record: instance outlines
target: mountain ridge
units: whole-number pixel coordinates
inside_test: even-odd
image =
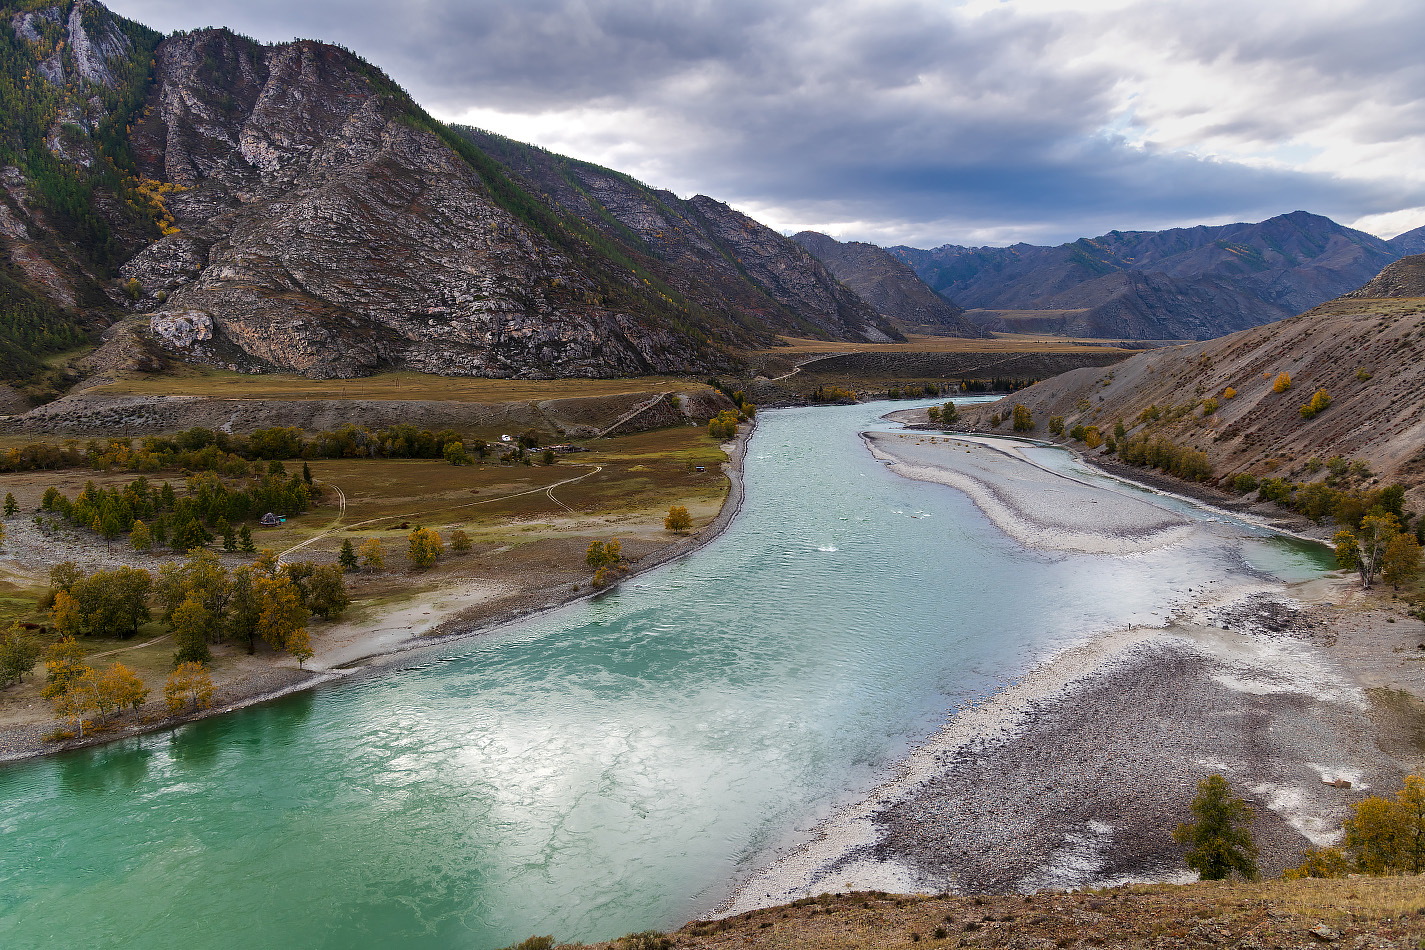
[[[945,246],[928,250],[896,246],[887,250],[912,266],[933,289],[976,314],[991,330],[1028,329],[1079,336],[1202,340],[1295,315],[1362,285],[1400,254],[1395,245],[1312,213],[1296,211],[1259,222],[1148,231],[1117,231],[1052,247],[1019,244],[1004,248]],[[1073,313],[1035,315],[1045,310]]]

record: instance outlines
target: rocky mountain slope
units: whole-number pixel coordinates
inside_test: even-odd
[[[619,172],[569,158],[474,128],[456,127],[462,136],[501,164],[532,193],[539,194],[560,210],[578,217],[689,298],[710,310],[732,312],[750,329],[770,328],[793,335],[879,341],[900,336],[894,325],[835,278],[824,265],[795,242],[710,197],[698,195],[684,201],[669,191],[651,188]]]
[[[1398,253],[1407,256],[1425,253],[1425,225],[1395,236],[1386,242]]]
[[[908,265],[878,246],[861,242],[841,242],[817,231],[802,231],[792,238],[823,263],[833,274],[902,330],[928,334],[961,337],[981,337],[986,332],[966,319],[960,309],[927,286]]]
[[[1326,218],[1298,211],[1259,223],[1175,229],[1158,232],[1116,232],[1055,247],[969,248],[949,245],[928,251],[896,246],[891,252],[911,265],[933,289],[964,307],[991,329],[1062,333],[1073,336],[1202,340],[1292,316],[1359,286],[1404,252],[1388,242],[1339,225]]]
[[[1378,479],[1425,487],[1425,254],[1395,262],[1361,289],[1292,318],[1209,341],[1145,352],[1105,370],[1080,369],[1043,382],[989,406],[977,407],[966,414],[972,424],[986,425],[991,414],[1004,414],[1014,402],[1029,406],[1040,435],[1052,416],[1062,416],[1066,427],[1098,425],[1106,434],[1120,418],[1132,434],[1146,433],[1206,452],[1220,483],[1239,473],[1309,480],[1324,478],[1331,472],[1320,465],[1335,457],[1364,463]],[[1309,417],[1300,411],[1320,389],[1330,397],[1329,407]],[[1290,375],[1290,388],[1277,392],[1274,383],[1281,372]],[[1144,422],[1141,416],[1155,406],[1161,418]]]
[[[0,377],[12,381],[43,368],[44,354],[82,344],[126,312],[131,315],[88,366],[161,365],[166,356],[253,371],[284,370],[316,377],[355,376],[386,368],[500,377],[595,376],[722,370],[735,364],[734,347],[765,346],[783,332],[826,339],[887,340],[900,333],[798,245],[708,197],[683,202],[611,172],[489,137],[462,135],[430,118],[381,72],[346,50],[311,41],[265,46],[221,29],[162,37],[87,0],[5,3],[0,11],[0,160],[6,189],[0,205],[0,294],[30,322],[0,329]],[[569,183],[562,192],[502,164],[493,153],[540,156]],[[666,229],[643,213],[646,206],[674,224]]]

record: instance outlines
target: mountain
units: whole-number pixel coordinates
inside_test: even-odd
[[[49,354],[96,342],[98,331],[119,320],[86,367],[160,366],[171,357],[252,372],[279,370],[326,378],[360,375],[388,368],[498,377],[604,376],[711,371],[736,365],[735,348],[769,346],[779,332],[826,339],[889,340],[900,333],[796,244],[709,197],[678,200],[611,171],[434,121],[380,71],[345,49],[310,41],[267,46],[218,28],[162,37],[89,1],[6,3],[0,10],[0,158],[5,189],[0,198],[0,290],[10,320],[0,320],[0,373],[11,382],[45,372]],[[522,158],[523,174],[495,157]],[[550,187],[556,171],[567,187]]]
[[[501,164],[521,185],[601,233],[633,259],[654,270],[681,293],[709,309],[739,314],[749,328],[769,328],[792,335],[883,341],[900,336],[896,327],[853,291],[841,285],[824,265],[796,243],[711,197],[700,195],[684,200],[665,190],[653,189],[621,173],[473,128],[455,127],[465,139]]]
[[[1425,254],[1392,263],[1362,288],[1290,319],[1238,332],[1215,340],[1152,350],[1105,369],[1078,369],[1022,390],[1004,402],[967,413],[980,424],[1015,402],[1029,407],[1041,433],[1052,416],[1062,416],[1066,427],[1097,425],[1106,433],[1121,418],[1133,435],[1146,434],[1206,452],[1220,483],[1239,473],[1310,480],[1330,473],[1307,463],[1336,457],[1363,462],[1382,482],[1399,481],[1414,488],[1425,485]],[[1331,405],[1308,419],[1299,411],[1319,389],[1327,392]],[[1292,383],[1283,393],[1274,391],[1275,379],[1286,371]],[[1141,413],[1156,405],[1158,419],[1144,422]]]
[[[962,310],[928,287],[907,264],[876,245],[860,242],[840,242],[820,232],[802,231],[792,238],[828,267],[836,278],[844,283],[902,330],[929,334],[962,337],[979,337],[985,335],[983,330],[964,318]]]
[[[934,290],[968,309],[991,329],[1017,329],[1077,336],[1201,340],[1292,316],[1359,286],[1401,255],[1398,247],[1320,216],[1298,211],[1258,223],[1139,232],[1116,232],[1055,247],[1021,244],[1005,248],[970,248],[948,245],[928,251],[898,246],[889,251],[912,266]]]
[[[1400,255],[1407,256],[1425,253],[1425,225],[1390,238],[1386,243]]]

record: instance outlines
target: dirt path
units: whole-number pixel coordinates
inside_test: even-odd
[[[489,498],[454,506],[445,506],[444,511],[483,505],[532,494],[545,494],[553,502],[572,514],[575,510],[559,501],[553,494],[553,489],[591,476],[603,470],[603,465],[594,465],[591,471],[544,487]],[[339,494],[339,514],[328,527],[321,532],[281,552],[277,559],[279,564],[284,563],[288,555],[297,550],[308,546],[334,533],[341,524],[346,511],[346,497],[340,488],[329,482],[325,482]],[[349,528],[357,528],[381,521],[387,521],[397,518],[417,518],[420,512],[409,512],[401,515],[385,515],[354,523]]]

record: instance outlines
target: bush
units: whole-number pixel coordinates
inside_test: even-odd
[[[1290,389],[1292,385],[1292,380],[1288,373],[1283,371],[1275,378],[1272,388],[1273,392],[1280,394]]]
[[[1051,434],[1061,436],[1064,434],[1064,420],[1062,416],[1051,416],[1048,425],[1048,429]]]
[[[1344,823],[1344,840],[1341,848],[1309,849],[1302,864],[1285,872],[1284,877],[1289,880],[1311,877],[1343,877],[1350,873],[1377,875],[1394,874],[1418,874],[1425,870],[1425,780],[1411,774],[1393,800],[1373,795],[1351,806],[1352,813]]]
[[[1231,400],[1236,398],[1237,392],[1235,388],[1228,386],[1223,393],[1223,398],[1226,400]]]
[[[1210,416],[1218,411],[1220,404],[1216,398],[1210,397],[1202,401],[1202,413],[1204,417]]]
[[[1258,480],[1254,475],[1247,473],[1240,473],[1233,478],[1232,486],[1235,491],[1241,494],[1246,494],[1257,490],[1258,486]]]
[[[1331,402],[1329,395],[1325,389],[1319,389],[1314,394],[1309,402],[1301,406],[1299,410],[1301,416],[1305,419],[1311,419],[1318,414],[1328,408]]]

